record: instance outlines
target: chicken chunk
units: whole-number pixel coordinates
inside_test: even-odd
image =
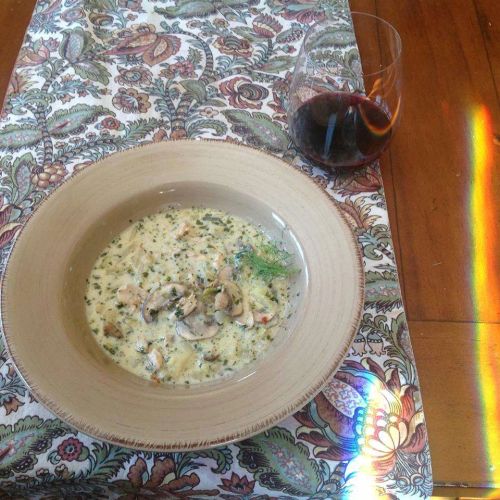
[[[189,233],[191,227],[188,223],[184,222],[181,222],[178,227],[175,233],[175,239],[180,239]]]
[[[103,332],[105,337],[113,337],[118,339],[123,338],[123,334],[121,331],[115,324],[111,323],[106,323],[103,328]]]
[[[137,309],[142,303],[146,299],[147,293],[143,289],[136,285],[132,284],[128,284],[120,287],[117,291],[116,295],[118,303],[124,305],[129,306],[133,310]]]

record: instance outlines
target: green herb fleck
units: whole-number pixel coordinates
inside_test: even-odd
[[[235,254],[235,263],[237,267],[241,267],[242,265],[246,265],[250,267],[255,275],[266,281],[270,281],[275,278],[284,277],[288,277],[297,272],[297,268],[291,265],[292,254],[280,248],[274,243],[268,243],[262,245],[256,250],[250,246],[247,246]]]
[[[103,344],[103,348],[107,351],[112,355],[115,355],[116,353],[116,347],[112,346],[108,344]]]

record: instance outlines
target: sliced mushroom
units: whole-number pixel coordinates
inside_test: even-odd
[[[143,289],[136,285],[132,284],[128,284],[120,287],[117,291],[116,295],[118,303],[121,304],[126,305],[134,309],[138,307],[146,298],[147,294]]]
[[[247,297],[244,295],[242,299],[242,313],[235,318],[235,322],[240,325],[245,327],[250,328],[254,326],[254,317]]]
[[[238,324],[247,328],[252,328],[254,325],[254,318],[252,312],[248,310],[243,313],[239,316],[235,318],[235,322]]]
[[[182,297],[177,303],[173,312],[169,315],[169,319],[181,319],[186,317],[196,309],[197,305],[197,301],[193,292],[188,296]]]
[[[219,311],[215,311],[214,316],[213,316],[216,322],[220,325],[221,325],[224,323],[225,319],[227,316],[225,312],[220,310]]]
[[[181,222],[178,227],[175,234],[175,239],[180,239],[184,236],[189,232],[191,227],[188,223],[184,222]]]
[[[230,266],[226,266],[219,272],[218,276],[218,280],[221,281],[228,281],[232,279],[233,275],[233,268]]]
[[[166,308],[185,295],[187,290],[185,286],[179,283],[170,283],[150,293],[144,301],[141,309],[142,317],[146,323],[151,323],[158,312]]]
[[[198,341],[199,337],[195,335],[191,332],[191,330],[186,323],[182,321],[178,321],[175,326],[177,334],[186,340],[192,341],[197,339]]]
[[[162,366],[163,362],[163,357],[159,350],[156,349],[156,348],[152,348],[148,354],[148,362],[150,366],[153,370],[157,370],[158,369]]]
[[[233,317],[241,315],[243,312],[243,295],[239,287],[236,283],[226,280],[221,282],[223,286],[223,289],[227,294],[229,296],[230,302],[229,314]]]
[[[135,349],[136,347],[136,351],[143,353],[146,353],[147,349],[148,349],[149,345],[146,339],[143,335],[139,334],[137,339]]]
[[[181,321],[176,322],[176,333],[186,340],[193,341],[207,339],[216,335],[219,330],[219,326],[215,323],[207,316],[198,314],[194,316],[188,317]]]
[[[103,332],[105,337],[110,337],[110,336],[118,339],[123,338],[123,334],[121,331],[115,324],[111,323],[106,323],[103,328]]]
[[[230,298],[228,294],[224,291],[219,291],[215,296],[214,303],[214,307],[216,311],[220,311],[226,309],[230,304]]]

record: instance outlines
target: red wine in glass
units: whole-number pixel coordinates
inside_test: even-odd
[[[290,123],[290,132],[296,144],[306,157],[326,167],[357,167],[376,159],[387,146],[390,140],[392,124],[390,119],[386,112],[374,102],[362,95],[343,92],[327,92],[315,96],[307,101],[297,108]]]

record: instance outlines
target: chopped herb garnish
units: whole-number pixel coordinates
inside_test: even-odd
[[[268,281],[281,277],[288,277],[297,272],[297,268],[293,267],[290,262],[293,255],[283,249],[279,249],[275,243],[268,243],[259,247],[258,251],[248,245],[235,255],[235,264],[239,267],[246,265],[250,267],[256,276]]]
[[[116,347],[112,346],[108,344],[103,344],[103,348],[109,352],[110,354],[115,355],[116,353]]]
[[[205,221],[211,222],[217,225],[220,225],[224,223],[220,217],[217,217],[207,213],[207,214],[204,215],[202,219]]]

